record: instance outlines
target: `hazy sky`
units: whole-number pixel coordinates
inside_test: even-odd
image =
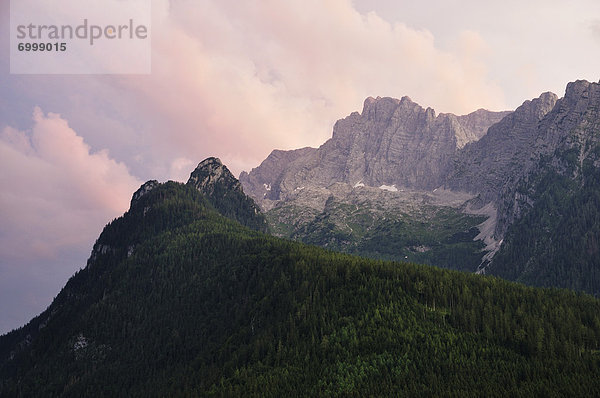
[[[481,108],[496,110],[511,109],[547,90],[562,96],[567,82],[579,79],[597,81],[600,77],[600,2],[596,0],[465,1],[453,0],[408,1],[326,0],[152,0],[152,75],[102,75],[98,76],[9,75],[8,47],[8,0],[1,0],[0,131],[0,334],[23,324],[46,307],[71,275],[85,264],[93,243],[104,225],[127,209],[132,192],[146,179],[185,180],[197,163],[209,156],[219,156],[236,174],[257,166],[272,150],[321,145],[330,135],[334,121],[358,110],[367,96],[410,96],[413,100],[436,111],[463,114]]]

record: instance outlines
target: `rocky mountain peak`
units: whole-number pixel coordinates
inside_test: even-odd
[[[525,101],[522,105],[515,110],[515,117],[522,117],[534,120],[540,120],[549,112],[553,109],[555,105],[558,100],[558,96],[551,92],[544,92],[539,97],[532,100]]]
[[[579,80],[568,84],[565,92],[565,96],[557,103],[557,108],[556,113],[561,115],[571,113],[575,116],[579,116],[588,113],[590,117],[598,113],[598,106],[600,102],[600,83],[594,83],[583,80]],[[570,119],[574,120],[577,118],[571,117]]]
[[[409,96],[403,96],[400,100],[389,97],[376,97],[378,98],[368,97],[364,102],[363,111],[360,115],[362,118],[372,122],[387,123],[393,118],[395,119],[406,118],[408,115],[416,113],[423,113],[428,119],[435,119],[435,111],[431,108],[427,108],[426,110],[418,104],[412,101]]]
[[[267,222],[252,198],[247,196],[244,192],[241,184],[218,158],[210,157],[198,164],[196,168],[191,174],[187,184],[193,186],[200,191],[211,204],[224,216],[231,218],[248,227],[257,230],[264,231],[268,230]]]
[[[221,162],[219,158],[213,157],[209,157],[198,164],[196,168],[191,174],[187,183],[195,186],[202,194],[211,195],[215,192],[215,187],[218,185],[222,185],[229,189],[243,192],[241,185],[225,165]]]
[[[146,194],[152,190],[160,185],[160,183],[156,180],[150,180],[145,183],[141,185],[139,189],[133,194],[131,201],[131,206],[134,206],[137,201]]]
[[[206,167],[210,165],[216,165],[214,166],[219,167],[223,166],[223,164],[219,158],[215,157],[209,157],[207,158],[201,162],[199,164],[197,167]]]
[[[394,111],[398,106],[400,102],[399,100],[387,97],[378,97],[374,99],[370,96],[364,103],[363,110],[361,114],[362,117],[374,122],[383,122],[388,121]]]
[[[585,80],[578,80],[573,82],[568,83],[566,88],[565,95],[565,99],[577,99],[585,96],[586,91],[591,87],[599,84],[595,83],[592,83]]]

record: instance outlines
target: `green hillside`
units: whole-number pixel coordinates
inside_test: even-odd
[[[317,214],[299,206],[287,205],[275,207],[266,213],[273,233],[279,236],[337,251],[375,259],[398,261],[407,261],[470,272],[474,271],[481,262],[485,245],[480,241],[473,240],[480,233],[476,226],[485,221],[485,217],[466,214],[459,209],[448,206],[420,205],[418,212],[374,209],[370,206],[359,206],[329,199],[323,211]]]
[[[275,238],[246,228],[218,214],[194,187],[171,182],[160,185],[136,200],[124,216],[111,222],[100,235],[87,266],[71,278],[49,308],[26,326],[0,338],[0,396],[112,397],[117,396],[161,397],[168,396],[461,396],[599,396],[600,384],[600,301],[589,296],[558,289],[535,289],[492,277],[485,277],[412,264],[367,260]]]

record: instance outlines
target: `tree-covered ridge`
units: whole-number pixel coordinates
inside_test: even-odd
[[[87,267],[73,276],[46,312],[25,327],[0,338],[0,396],[407,396],[594,396],[600,394],[600,300],[565,290],[531,288],[497,279],[411,264],[367,260],[275,238],[246,228],[217,214],[194,187],[168,182],[143,195],[125,215],[109,224],[100,236]]]

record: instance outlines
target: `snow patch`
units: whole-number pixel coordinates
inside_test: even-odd
[[[380,189],[391,192],[397,192],[398,190],[395,185],[387,186],[389,185],[382,185],[378,188]]]
[[[263,184],[264,188],[268,191],[272,190],[271,189],[271,185],[269,184],[265,184],[267,183]]]
[[[357,182],[356,184],[354,184],[353,188],[363,187],[366,185],[361,181]]]

